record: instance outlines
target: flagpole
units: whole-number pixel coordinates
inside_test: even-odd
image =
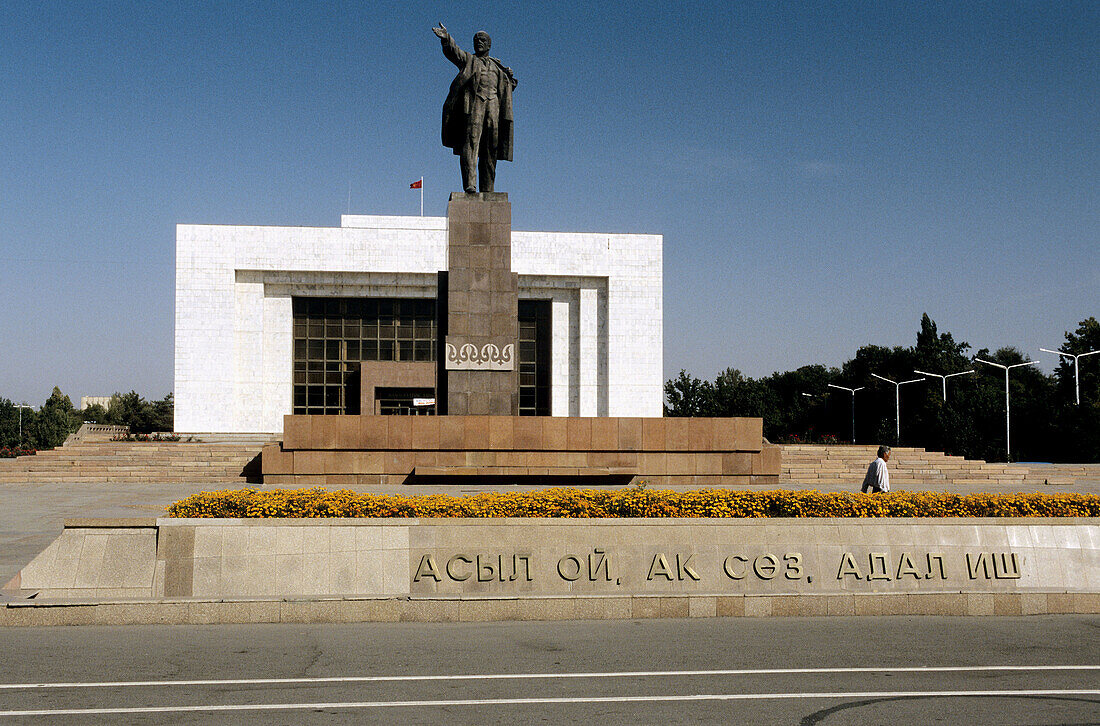
[[[423,175],[420,179],[420,216],[422,217],[424,216],[423,205],[423,197],[424,193],[423,186]]]

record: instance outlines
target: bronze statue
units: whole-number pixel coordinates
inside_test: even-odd
[[[483,192],[493,192],[497,160],[512,161],[513,131],[512,92],[517,82],[510,68],[488,55],[492,40],[485,31],[478,31],[473,38],[474,54],[469,53],[459,48],[441,23],[432,31],[440,38],[444,55],[459,68],[459,73],[452,82],[442,112],[442,143],[460,157],[460,165],[465,193],[473,193],[479,190]]]

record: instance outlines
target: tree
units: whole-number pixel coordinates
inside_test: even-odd
[[[84,421],[91,423],[105,423],[107,419],[107,411],[101,404],[91,404],[84,409],[81,413]]]
[[[162,400],[154,401],[151,405],[152,409],[151,414],[151,423],[152,431],[163,432],[172,432],[174,429],[174,398],[172,393],[168,393]]]
[[[50,449],[61,445],[69,435],[77,430],[82,422],[82,417],[74,408],[69,397],[63,394],[59,388],[55,386],[51,394],[39,411],[31,429],[31,444],[38,449]],[[24,431],[28,430],[25,421]]]
[[[152,431],[152,423],[153,415],[152,408],[144,398],[132,390],[131,392],[124,394],[115,393],[112,397],[107,413],[107,423],[114,425],[122,425],[129,426],[132,433],[148,433]]]
[[[35,412],[29,408],[21,410],[10,399],[0,398],[0,447],[16,447],[24,445],[31,430],[35,419]],[[22,421],[24,436],[20,439],[20,415],[22,415]]]
[[[771,415],[771,404],[767,387],[749,377],[744,376],[739,370],[727,367],[716,379],[710,390],[712,401],[708,407],[714,415],[726,417],[763,417]]]
[[[1054,373],[1056,380],[1056,397],[1059,403],[1054,446],[1057,459],[1068,461],[1100,461],[1100,354],[1081,359],[1078,363],[1076,382],[1073,360],[1061,357]],[[1078,355],[1100,349],[1100,324],[1095,317],[1089,317],[1079,323],[1076,331],[1064,333],[1066,341],[1058,350],[1073,355]],[[1075,385],[1079,386],[1080,405],[1076,404]]]
[[[692,416],[751,416],[763,418],[765,436],[776,442],[796,436],[817,439],[825,433],[846,441],[850,436],[851,399],[838,393],[824,395],[830,382],[849,387],[867,386],[857,394],[857,441],[896,444],[895,387],[872,378],[871,372],[896,381],[916,379],[915,369],[944,374],[976,369],[976,374],[951,378],[946,402],[938,378],[900,388],[901,443],[979,459],[1002,461],[1005,454],[1004,372],[972,363],[969,344],[940,331],[928,314],[922,315],[914,347],[863,345],[839,370],[815,364],[755,380],[730,367],[710,384],[681,371],[679,377],[666,383],[667,415]],[[1032,367],[1015,368],[1009,378],[1012,419],[1012,448],[1014,460],[1100,462],[1100,355],[1081,362],[1081,406],[1074,406],[1072,360],[1061,360],[1053,378]],[[1100,349],[1100,323],[1092,316],[1082,321],[1074,332],[1067,332],[1063,352],[1077,354]],[[1026,355],[1014,347],[1005,347],[993,352],[983,348],[975,356],[1008,366],[1027,361]]]
[[[1100,354],[1093,356],[1089,356],[1079,361],[1076,381],[1073,360],[1061,356],[1055,372],[1060,393],[1072,401],[1076,401],[1075,383],[1079,385],[1081,405],[1089,404],[1100,407]],[[1075,332],[1065,332],[1066,342],[1058,349],[1062,352],[1074,355],[1100,350],[1100,322],[1094,317],[1090,317],[1080,322]]]
[[[665,416],[704,416],[709,415],[711,400],[710,385],[699,379],[689,375],[682,369],[676,379],[665,382],[665,392],[668,403],[665,407]]]

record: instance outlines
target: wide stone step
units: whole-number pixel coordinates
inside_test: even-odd
[[[155,442],[84,442],[40,452],[33,456],[0,460],[0,483],[40,483],[63,482],[83,483],[104,482],[178,482],[242,484],[247,482],[241,471],[260,454],[261,444],[241,441],[212,443]]]

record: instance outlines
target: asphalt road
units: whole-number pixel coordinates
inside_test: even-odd
[[[1080,724],[1100,722],[1100,616],[1053,616],[1022,618],[899,618],[727,619],[543,623],[295,625],[0,629],[0,723],[127,724],[305,724],[362,723],[459,724],[569,723],[632,724],[888,724]]]

